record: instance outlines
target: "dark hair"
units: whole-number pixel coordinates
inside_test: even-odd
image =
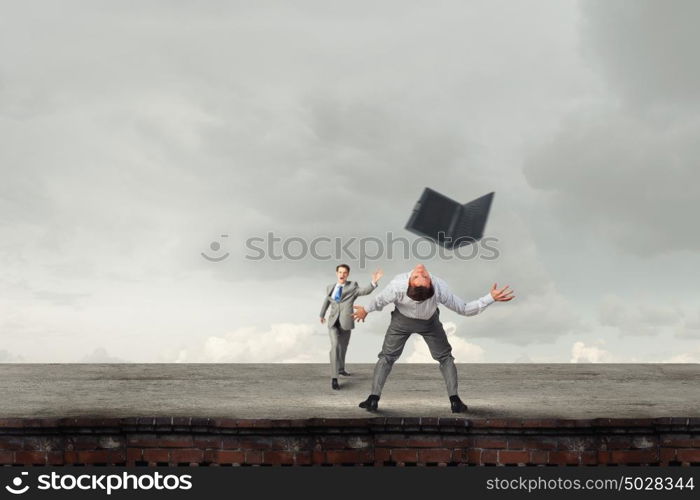
[[[412,286],[408,286],[406,294],[413,300],[420,302],[426,300],[434,295],[434,288],[431,283],[430,287],[420,286],[416,287]]]
[[[336,267],[336,272],[342,267],[346,269],[348,273],[350,272],[350,268],[349,265],[345,264],[341,264],[337,266]]]

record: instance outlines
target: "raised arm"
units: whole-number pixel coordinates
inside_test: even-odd
[[[372,274],[372,279],[370,285],[358,289],[358,296],[362,296],[371,294],[377,287],[379,279],[383,276],[383,272],[380,268]]]
[[[364,287],[359,287],[358,290],[357,295],[360,296],[368,295],[372,293],[375,289],[377,286],[377,284],[373,282],[368,285]]]

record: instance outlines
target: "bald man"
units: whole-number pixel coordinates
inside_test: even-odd
[[[364,321],[367,315],[374,311],[381,311],[386,305],[393,303],[395,307],[391,314],[391,322],[386,333],[379,359],[375,366],[371,394],[359,406],[370,411],[376,411],[384,384],[395,362],[400,356],[406,342],[412,333],[417,333],[423,336],[433,358],[438,361],[446,385],[452,412],[457,413],[467,412],[468,407],[459,399],[457,373],[449,342],[439,318],[438,305],[443,305],[461,315],[470,316],[478,314],[495,301],[508,302],[515,297],[507,285],[498,291],[496,283],[489,294],[468,303],[451,293],[446,282],[428,272],[424,265],[419,264],[411,272],[397,275],[381,293],[365,308],[361,306],[354,306],[355,312],[353,317],[359,321]]]

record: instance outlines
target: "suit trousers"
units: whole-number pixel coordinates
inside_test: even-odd
[[[338,378],[339,372],[345,370],[345,358],[351,334],[351,330],[345,330],[341,328],[339,321],[336,321],[334,325],[329,328],[329,333],[331,344],[330,354],[331,374],[331,378]]]
[[[458,386],[457,373],[451,347],[448,341],[442,324],[439,319],[439,309],[427,320],[408,318],[395,309],[391,314],[391,321],[386,333],[379,359],[375,366],[371,394],[380,395],[386,380],[395,362],[400,356],[408,339],[413,332],[422,336],[428,346],[432,357],[439,362],[440,369],[446,385],[448,396],[458,395]]]

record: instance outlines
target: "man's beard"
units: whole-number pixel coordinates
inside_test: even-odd
[[[423,301],[433,296],[434,294],[434,289],[432,285],[428,287],[422,286],[408,286],[407,293],[408,297],[416,301]]]

